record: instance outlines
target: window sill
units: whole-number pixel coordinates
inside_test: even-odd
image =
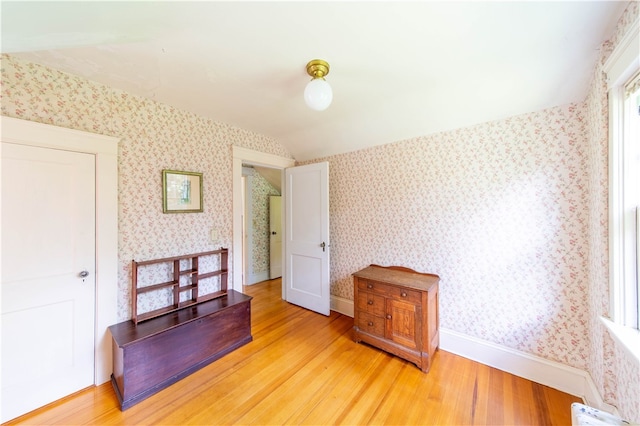
[[[601,321],[606,327],[615,341],[627,350],[627,352],[638,362],[640,362],[640,331],[615,323],[608,319],[601,316]]]

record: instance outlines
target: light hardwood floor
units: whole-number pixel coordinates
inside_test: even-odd
[[[280,279],[247,287],[245,292],[252,296],[252,342],[123,412],[119,408],[110,383],[87,389],[8,423],[49,425],[104,424],[132,425],[153,424],[177,425],[198,424],[253,424],[257,425],[286,424],[335,424],[452,425],[483,424],[570,425],[570,404],[578,398],[441,350],[436,353],[430,372],[424,375],[416,366],[367,345],[354,343],[351,338],[352,318],[333,312],[327,318],[280,300]]]

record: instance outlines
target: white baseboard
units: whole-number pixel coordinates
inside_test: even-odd
[[[582,398],[585,404],[616,415],[618,411],[612,406],[604,402],[590,374],[585,371],[523,352],[447,329],[440,328],[440,349],[527,379]],[[331,309],[342,314],[353,317],[354,305],[352,300],[331,296]]]
[[[332,295],[330,298],[330,309],[337,312],[350,317],[354,317],[354,305],[352,300],[347,299]]]
[[[553,388],[582,398],[585,404],[616,415],[616,408],[604,402],[590,374],[583,370],[552,361],[533,355],[489,342],[451,330],[440,328],[440,348],[444,350],[501,370]]]
[[[599,409],[606,412],[613,414],[619,417],[621,416],[619,412],[616,407],[606,403],[602,398],[598,390],[596,385],[591,376],[592,375],[587,374],[587,381],[586,385],[585,394],[583,397],[585,404]]]
[[[264,281],[269,280],[269,271],[262,271],[264,272],[250,274],[248,277],[247,283],[244,285],[251,285],[259,283]]]

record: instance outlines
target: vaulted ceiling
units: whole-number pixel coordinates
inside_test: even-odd
[[[7,53],[274,138],[285,145],[297,160],[306,160],[368,147],[583,100],[602,41],[609,37],[627,2],[606,1],[500,2],[368,1],[346,2],[258,1],[140,2],[1,2],[1,51]],[[327,80],[333,88],[333,105],[319,113],[304,105],[303,90],[309,80],[304,65],[316,57],[328,61],[331,67]]]

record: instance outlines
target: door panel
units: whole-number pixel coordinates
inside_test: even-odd
[[[90,154],[2,143],[2,303],[1,307],[2,325],[2,422],[11,419],[88,386],[94,383],[95,249],[95,157]],[[81,270],[90,274],[84,279],[79,277]]]
[[[292,254],[291,259],[291,266],[292,274],[296,279],[291,281],[291,288],[299,292],[301,292],[313,297],[321,298],[323,293],[322,288],[322,259],[317,257]]]
[[[330,312],[329,276],[329,224],[328,163],[325,162],[285,169],[286,195],[285,221],[286,225],[285,260],[286,271],[284,275],[286,284],[285,289],[286,300],[290,302],[328,316]]]
[[[418,347],[417,340],[420,336],[420,332],[418,328],[420,323],[419,318],[418,306],[412,303],[391,299],[387,299],[387,338],[388,338],[404,346],[414,349]]]

